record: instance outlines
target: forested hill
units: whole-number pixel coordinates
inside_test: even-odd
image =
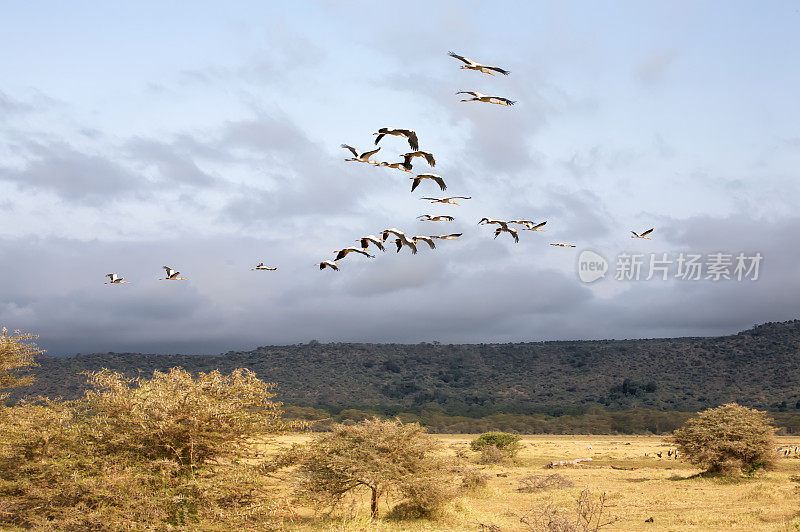
[[[42,357],[34,373],[36,384],[17,390],[16,397],[23,393],[74,398],[82,392],[82,372],[104,368],[145,376],[175,366],[206,372],[217,369],[225,373],[239,367],[251,368],[262,379],[278,383],[278,399],[290,405],[316,406],[335,411],[344,408],[360,408],[390,412],[433,408],[451,414],[478,416],[499,412],[514,413],[546,412],[556,414],[581,411],[596,405],[616,410],[639,406],[662,410],[696,410],[730,401],[772,410],[800,410],[800,320],[765,324],[734,335],[721,337],[455,345],[428,344],[324,344],[315,342],[288,346],[261,347],[250,352],[232,352],[217,356],[195,356],[105,353],[65,358]]]

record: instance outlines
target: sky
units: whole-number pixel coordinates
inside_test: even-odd
[[[730,335],[758,323],[799,318],[800,295],[800,125],[800,5],[795,1],[759,3],[722,1],[666,2],[370,2],[329,0],[314,2],[68,2],[7,3],[0,19],[0,244],[0,326],[39,334],[39,345],[53,355],[95,352],[212,353],[299,342],[484,343],[577,339]],[[435,153],[436,168],[416,158],[412,174],[348,161],[342,142],[366,152],[380,127],[414,128],[424,149]],[[435,249],[377,251],[374,260],[351,253],[336,272],[314,266],[361,237],[391,227],[416,235],[463,234],[459,240],[439,240]],[[633,254],[645,262],[696,255],[706,268],[699,279],[686,279],[675,269],[647,280],[647,265],[638,280],[623,264]],[[738,280],[731,263],[728,279],[707,275],[712,255],[761,257],[757,270]],[[520,231],[520,243],[477,223],[483,217],[547,221],[544,232]],[[582,252],[592,251],[607,262],[606,276],[587,283],[579,275]],[[475,90],[516,100],[514,107],[460,101],[459,90]],[[460,68],[448,50],[512,72],[495,76]],[[394,161],[409,148],[403,137],[384,137],[377,160]],[[409,176],[433,171],[446,179],[446,194],[426,180],[411,194]],[[421,196],[471,195],[458,206],[428,204]],[[163,264],[177,269],[188,281],[161,281]],[[451,214],[455,222],[417,222],[421,214]],[[106,285],[104,275],[113,271],[132,284]],[[250,271],[260,261],[279,268],[274,272]],[[653,226],[650,240],[630,237]]]

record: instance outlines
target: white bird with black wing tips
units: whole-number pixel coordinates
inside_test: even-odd
[[[475,91],[459,91],[455,94],[465,94],[472,95],[474,98],[462,99],[461,102],[465,102],[476,101],[500,105],[511,106],[517,102],[507,98],[489,95]]]
[[[334,269],[332,270],[337,271],[339,270],[339,265],[335,262],[331,260],[326,260],[319,263],[316,263],[315,266],[319,266],[319,270],[323,270],[327,267],[328,268]]]
[[[109,282],[103,283],[106,284],[131,284],[130,282],[126,281],[124,281],[122,277],[117,277],[119,276],[115,273],[111,273],[104,275],[109,278]]]
[[[547,223],[546,221],[539,223],[534,222],[529,220],[511,220],[507,223],[513,224],[517,224],[525,226],[522,230],[539,231],[544,232],[545,230],[541,228]]]
[[[388,242],[396,243],[397,249],[398,254],[403,246],[409,247],[413,254],[417,254],[417,250],[416,243],[410,240],[406,236],[402,236]]]
[[[496,224],[497,225],[504,228],[507,228],[509,222],[501,220],[484,217],[477,223],[480,225]]]
[[[646,236],[652,232],[653,232],[654,228],[645,231],[640,234],[637,233],[633,231],[630,231],[635,235],[630,238],[635,238],[650,239],[650,237]]]
[[[411,173],[411,169],[412,167],[409,163],[405,162],[396,162],[392,163],[388,162],[380,162],[375,165],[382,167],[387,167]]]
[[[166,277],[158,280],[188,280],[188,279],[177,276],[181,273],[167,266],[162,266],[166,273]]]
[[[431,236],[431,238],[454,240],[460,237],[464,233],[454,233],[456,234],[443,235],[435,236]]]
[[[471,199],[471,197],[454,196],[452,197],[442,197],[444,198],[427,197],[419,198],[423,200],[428,200],[432,203],[438,203],[458,205],[460,204],[452,200],[459,199]]]
[[[360,154],[358,153],[356,149],[351,146],[342,143],[341,148],[347,149],[353,153],[354,157],[352,158],[345,159],[345,161],[353,161],[374,164],[372,165],[377,165],[378,163],[374,161],[369,160],[370,157],[379,151],[380,151],[381,147],[371,151],[366,151]]]
[[[435,249],[435,242],[433,241],[433,237],[421,235],[417,235],[412,237],[412,241],[416,244],[417,244],[421,241],[427,243],[431,249]]]
[[[398,237],[404,237],[406,236],[404,232],[396,228],[388,228],[390,229],[385,229],[382,233],[382,237],[384,241],[386,241],[388,237],[389,234],[393,234],[397,236]]]
[[[509,71],[495,66],[478,63],[470,59],[450,51],[448,55],[466,63],[459,68],[464,69],[471,69],[492,75],[496,72],[507,75],[511,72]]]
[[[361,248],[365,250],[367,249],[370,243],[374,244],[380,251],[385,251],[383,243],[386,240],[371,234],[356,240],[358,242],[361,244]]]
[[[350,253],[358,253],[363,255],[369,258],[374,258],[374,255],[369,254],[365,249],[361,248],[352,247],[348,247],[340,250],[335,250],[332,252],[337,254],[334,260],[337,261],[342,259],[346,257]]]
[[[435,222],[444,221],[454,221],[454,217],[445,215],[437,215],[435,216],[427,214],[424,214],[417,217],[418,220],[423,221],[431,221]]]
[[[427,173],[428,174],[420,174],[415,177],[408,179],[412,179],[412,186],[411,190],[412,192],[416,189],[423,179],[430,179],[436,182],[439,186],[442,191],[446,190],[446,185],[443,179],[440,175]]]
[[[389,242],[397,243],[397,252],[399,252],[403,245],[407,246],[412,250],[412,254],[417,254],[417,249],[416,244],[411,240],[410,240],[404,232],[396,228],[390,228],[383,231],[382,234],[383,240],[386,241],[389,234],[393,234],[399,238]]]
[[[435,167],[436,163],[434,156],[431,152],[425,151],[421,151],[417,150],[412,152],[406,153],[401,155],[404,159],[405,164],[408,165],[407,168],[411,169],[411,161],[416,157],[420,157],[424,158],[431,167]]]
[[[410,129],[390,128],[385,127],[378,130],[374,135],[377,135],[375,139],[375,145],[377,145],[382,138],[387,135],[401,136],[407,138],[410,148],[415,151],[419,149],[418,138],[416,132]]]
[[[515,243],[519,243],[519,238],[518,233],[516,229],[501,225],[501,226],[496,229],[494,234],[496,239],[502,232],[506,232],[510,234],[513,238]]]
[[[251,268],[251,271],[276,271],[278,267],[268,267],[262,262],[261,261],[258,265],[253,268]]]

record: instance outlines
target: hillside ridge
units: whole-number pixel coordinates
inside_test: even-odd
[[[218,370],[226,373],[238,367],[248,367],[264,380],[277,383],[278,399],[290,405],[319,407],[335,411],[345,408],[361,408],[391,412],[435,409],[453,415],[481,416],[496,413],[578,413],[597,406],[613,410],[640,407],[662,410],[696,410],[732,401],[769,410],[800,410],[800,320],[765,323],[735,334],[725,336],[612,340],[580,340],[516,343],[460,344],[421,343],[413,344],[319,343],[259,347],[251,351],[209,355],[163,355],[132,353],[96,353],[64,358],[41,356],[34,371],[35,385],[15,390],[12,399],[35,394],[73,398],[82,394],[83,372],[106,368],[134,377],[180,365],[193,372]]]

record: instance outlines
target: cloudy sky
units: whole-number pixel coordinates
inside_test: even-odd
[[[408,342],[435,341],[459,343],[730,334],[762,322],[800,317],[800,104],[800,6],[795,2],[341,2],[136,2],[8,3],[0,20],[0,273],[0,325],[37,333],[50,354],[104,351],[210,353],[308,341]],[[473,197],[459,206],[433,206],[418,198],[441,193],[430,181],[411,194],[408,173],[345,161],[341,143],[369,150],[380,126],[415,128],[423,148],[434,152],[449,193]],[[700,254],[706,266],[710,254],[762,256],[757,279],[681,279],[676,270],[646,281],[650,254],[674,260],[681,254]],[[396,226],[412,234],[464,233],[412,257],[407,250],[346,258],[339,273],[313,266],[360,236]],[[521,232],[519,244],[476,223],[482,217],[547,221],[546,232]],[[578,278],[578,256],[584,249],[599,253],[610,265],[605,277],[588,284]],[[509,69],[512,75],[494,77],[460,68],[448,50]],[[457,90],[476,90],[517,100],[515,107],[458,102]],[[615,278],[622,253],[643,255],[641,280]],[[378,160],[394,161],[408,146],[400,137],[386,137]],[[162,264],[179,269],[189,282],[160,282]],[[416,222],[424,213],[455,215],[453,223]],[[109,272],[116,272],[133,284],[104,286]],[[629,233],[655,227],[652,240],[633,240]],[[278,272],[250,272],[259,260],[278,267]],[[431,171],[419,158],[414,171]]]

